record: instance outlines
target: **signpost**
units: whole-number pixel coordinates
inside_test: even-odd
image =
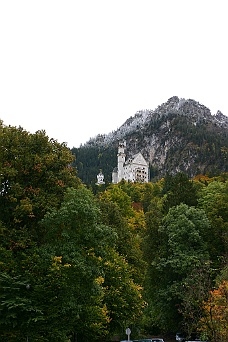
[[[130,336],[131,332],[130,328],[127,328],[126,330],[126,334],[128,337],[128,341],[130,341]]]

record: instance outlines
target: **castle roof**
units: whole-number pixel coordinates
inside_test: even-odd
[[[133,164],[138,164],[148,166],[148,164],[145,159],[140,152],[134,155],[126,161],[126,164],[132,163]]]

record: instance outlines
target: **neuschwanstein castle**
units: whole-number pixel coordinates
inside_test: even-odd
[[[125,154],[126,142],[119,143],[117,158],[118,158],[118,163],[117,167],[115,167],[112,173],[112,183],[116,184],[122,180],[123,179],[127,181],[145,183],[149,181],[149,169],[148,164],[144,158],[141,153],[138,153],[131,158],[125,160],[126,156]]]

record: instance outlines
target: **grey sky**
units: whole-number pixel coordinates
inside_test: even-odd
[[[210,108],[213,114],[220,109],[224,115],[228,115],[227,85],[228,71],[227,33],[228,28],[226,0],[137,0],[69,0],[65,1],[53,0],[14,0],[8,1],[0,0],[0,118],[8,125],[20,125],[32,133],[40,129],[45,129],[49,137],[67,143],[69,147],[78,146],[99,133],[108,133],[123,124],[125,120],[141,109],[153,109],[173,96],[194,99]]]

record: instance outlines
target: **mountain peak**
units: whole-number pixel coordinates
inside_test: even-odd
[[[199,173],[206,174],[218,174],[222,172],[228,172],[228,164],[227,160],[228,146],[228,118],[219,111],[217,111],[216,115],[212,115],[210,109],[196,101],[192,99],[186,99],[173,96],[153,110],[149,109],[140,110],[128,119],[115,131],[108,134],[98,135],[82,146],[84,153],[92,147],[93,158],[105,174],[105,178],[108,179],[116,163],[116,154],[119,140],[126,140],[127,144],[127,155],[132,156],[139,152],[144,156],[145,160],[149,163],[151,172],[151,178],[157,177],[161,179],[167,172],[174,174],[181,171],[186,173],[191,177]],[[107,154],[108,154],[103,164],[101,160]],[[77,155],[77,163],[80,163],[80,159]],[[97,158],[94,154],[99,151]],[[82,180],[84,175],[79,173]],[[88,163],[88,160],[81,164]]]
[[[212,115],[210,109],[196,101],[192,99],[188,99],[180,98],[177,96],[173,96],[163,103],[153,110],[147,109],[137,111],[134,115],[129,118],[115,131],[108,134],[98,135],[94,138],[91,139],[85,144],[90,146],[95,144],[103,144],[108,145],[113,143],[117,140],[123,139],[128,135],[138,130],[143,130],[152,122],[159,122],[162,120],[167,120],[168,117],[176,115],[180,117],[185,117],[185,119],[191,122],[195,125],[201,122],[210,123],[217,126],[224,127],[228,128],[228,117],[224,116],[219,110],[216,115]]]

